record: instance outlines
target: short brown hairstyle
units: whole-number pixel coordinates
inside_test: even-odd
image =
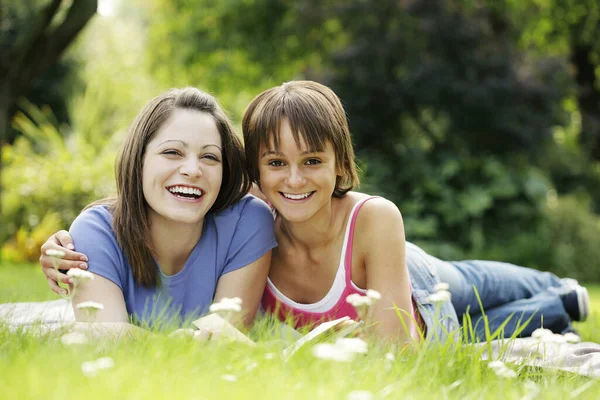
[[[292,81],[267,90],[259,94],[250,102],[243,116],[242,125],[246,158],[250,179],[259,184],[259,152],[262,146],[268,146],[272,143],[277,151],[279,147],[280,124],[283,118],[288,119],[296,143],[298,146],[301,138],[305,141],[310,151],[322,151],[327,141],[331,141],[335,154],[336,164],[342,175],[338,177],[333,194],[334,197],[341,197],[358,185],[359,181],[352,142],[345,112],[337,95],[329,88],[319,83],[311,81]]]
[[[149,221],[147,211],[148,206],[143,194],[142,177],[142,168],[145,151],[148,144],[162,126],[177,109],[194,110],[210,114],[214,119],[222,140],[223,170],[223,177],[218,196],[208,213],[218,212],[238,201],[247,193],[251,182],[245,168],[245,159],[241,143],[234,130],[229,118],[214,97],[192,86],[180,89],[171,89],[149,101],[142,109],[132,124],[115,163],[115,169],[117,188],[117,198],[112,202],[113,226],[118,243],[125,254],[131,266],[135,280],[145,287],[155,287],[158,282],[158,274],[152,256],[152,246],[149,233]]]

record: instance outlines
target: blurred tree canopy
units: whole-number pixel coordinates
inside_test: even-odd
[[[64,51],[75,38],[96,12],[97,0],[74,0],[70,1],[54,0],[24,0],[18,1],[0,0],[0,77],[0,147],[8,139],[9,119],[15,113],[17,100],[24,95],[40,96],[41,101],[61,104],[59,99],[46,97],[43,93],[57,93],[48,89],[48,85],[54,85],[51,80],[43,79],[43,75],[49,68],[56,67],[52,72],[53,77],[68,75],[69,66],[64,64],[55,67]],[[42,81],[35,81],[41,77]]]
[[[457,248],[481,249],[487,240],[502,240],[540,222],[548,191],[554,189],[554,177],[574,188],[578,183],[589,183],[597,133],[594,120],[599,117],[596,78],[597,63],[595,35],[598,28],[598,7],[595,1],[540,0],[534,1],[383,0],[375,2],[356,0],[291,1],[285,0],[233,0],[220,2],[196,1],[155,1],[156,10],[150,40],[158,50],[151,55],[151,68],[183,75],[219,93],[231,93],[230,86],[254,89],[253,93],[287,79],[301,78],[316,79],[331,86],[344,102],[365,176],[364,188],[390,197],[399,205],[406,219],[408,239],[427,242],[449,256],[458,254]],[[581,168],[564,170],[575,158]],[[581,118],[581,128],[573,127],[573,119]],[[560,147],[566,142],[576,142],[571,148]],[[556,141],[560,131],[562,143]]]
[[[142,39],[123,33],[129,40],[111,42],[116,49],[131,42],[139,45],[141,54],[131,48],[110,59],[118,66],[88,74],[88,84],[95,88],[105,112],[95,117],[113,121],[105,130],[115,133],[117,106],[131,108],[151,89],[193,85],[216,94],[237,122],[249,100],[263,89],[294,79],[313,79],[331,86],[341,98],[347,111],[363,175],[362,190],[391,198],[403,212],[408,240],[418,242],[443,257],[492,257],[562,272],[596,256],[595,240],[600,231],[600,166],[600,55],[599,50],[600,6],[596,0],[306,0],[300,1],[284,0],[135,0],[121,3],[120,16],[128,24],[139,23]],[[587,278],[599,276],[582,270],[580,277]],[[117,87],[122,88],[117,97],[107,95]],[[88,133],[86,143],[99,140]],[[131,66],[130,53],[137,57]]]

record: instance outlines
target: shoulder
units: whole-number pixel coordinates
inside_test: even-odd
[[[239,201],[228,207],[215,215],[215,220],[221,222],[230,222],[234,221],[238,223],[244,223],[254,221],[273,224],[273,216],[270,208],[264,201],[250,194],[247,194]]]
[[[391,201],[382,197],[367,196],[370,198],[363,203],[358,213],[356,223],[356,230],[359,235],[364,235],[374,239],[393,233],[397,233],[403,230],[403,221],[401,213],[397,206]],[[363,201],[366,196],[357,201]]]
[[[112,232],[112,221],[113,217],[112,214],[107,206],[97,205],[84,210],[80,213],[73,222],[70,228],[70,231],[91,230],[104,230],[108,228]]]

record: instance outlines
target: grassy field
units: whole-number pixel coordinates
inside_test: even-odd
[[[308,345],[287,362],[280,355],[285,344],[257,331],[252,338],[259,339],[256,347],[220,341],[202,343],[187,339],[174,339],[160,333],[132,341],[113,342],[105,340],[76,346],[66,346],[61,343],[59,333],[38,336],[24,332],[15,332],[0,323],[0,399],[128,398],[245,399],[424,399],[537,399],[600,398],[600,382],[574,374],[509,365],[517,374],[516,378],[500,378],[480,358],[479,350],[473,347],[431,346],[420,351],[396,353],[393,362],[386,355],[390,349],[379,348],[376,343],[370,343],[367,355],[358,355],[352,362],[346,363],[317,359]],[[41,301],[57,298],[48,288],[38,266],[0,266],[0,303],[19,301]],[[595,311],[589,321],[577,326],[585,340],[600,342],[600,321]],[[104,369],[96,369],[85,363],[108,356],[115,364]],[[600,287],[592,287],[593,310],[600,309]]]

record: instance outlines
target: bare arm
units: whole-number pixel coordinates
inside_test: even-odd
[[[403,221],[399,210],[393,203],[387,200],[377,198],[365,203],[359,215],[360,227],[357,221],[357,233],[360,238],[355,238],[355,242],[360,244],[364,257],[367,289],[377,290],[383,298],[376,302],[371,313],[371,320],[374,324],[374,331],[380,337],[393,340],[402,343],[410,343],[410,335],[414,322],[410,312],[412,306],[410,280],[406,264],[405,251],[405,239]],[[400,318],[397,313],[396,307],[400,310]]]
[[[75,331],[80,331],[94,337],[106,337],[119,338],[126,337],[142,333],[146,334],[149,332],[130,323],[129,320],[122,291],[115,283],[99,275],[94,274],[94,279],[80,285],[74,292],[72,303],[75,316],[77,323],[75,327]],[[95,310],[80,308],[77,306],[85,302],[93,302],[102,304],[103,308],[99,310]]]
[[[252,324],[256,313],[265,287],[271,259],[271,251],[267,251],[261,258],[246,266],[221,276],[217,285],[214,300],[216,302],[226,297],[240,297],[242,300],[242,310],[233,322],[236,326],[242,324],[248,327]]]

